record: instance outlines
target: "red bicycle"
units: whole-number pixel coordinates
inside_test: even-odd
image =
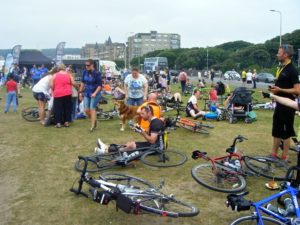
[[[194,159],[203,158],[211,163],[205,164],[200,164],[193,167],[191,171],[192,177],[200,184],[212,190],[228,193],[234,193],[241,192],[246,186],[246,182],[245,177],[249,175],[260,175],[271,179],[280,180],[284,180],[286,172],[288,168],[280,161],[269,157],[259,156],[245,156],[236,148],[236,144],[248,139],[240,135],[234,139],[232,146],[226,149],[227,154],[225,156],[217,157],[209,157],[206,152],[202,152],[198,150],[194,151],[192,157]]]

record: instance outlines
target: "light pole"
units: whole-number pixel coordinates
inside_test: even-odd
[[[128,40],[128,37],[127,40],[125,43],[124,58],[125,56],[124,61],[125,66],[124,64],[125,67],[125,70],[127,70],[127,48],[126,44]],[[126,36],[129,34],[130,35],[134,33],[135,32],[126,32]]]
[[[207,61],[206,59],[207,63],[207,76],[208,74],[208,46],[207,49]]]
[[[272,12],[279,13],[280,17],[280,44],[279,44],[281,47],[282,43],[282,12],[277,10],[271,9],[270,11]]]

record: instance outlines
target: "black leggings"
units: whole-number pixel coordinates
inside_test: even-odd
[[[71,110],[72,112],[71,105],[71,95],[67,95],[69,96],[66,96],[54,98],[54,115],[56,124],[59,123],[61,124],[67,122],[71,122]]]

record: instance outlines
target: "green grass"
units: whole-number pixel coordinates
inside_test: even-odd
[[[118,168],[114,170],[146,179],[155,184],[164,179],[166,184],[163,191],[167,193],[174,193],[178,199],[185,200],[199,207],[200,213],[197,217],[172,219],[149,215],[128,215],[120,211],[116,212],[114,203],[104,206],[99,205],[83,197],[78,197],[68,191],[74,181],[80,175],[74,169],[74,163],[78,155],[86,155],[91,154],[95,145],[96,138],[100,137],[105,143],[124,143],[129,140],[143,140],[140,136],[127,128],[124,132],[119,132],[119,120],[101,122],[97,130],[93,133],[89,133],[89,122],[85,120],[78,120],[69,128],[56,129],[52,127],[45,128],[36,123],[31,123],[22,119],[20,113],[22,108],[32,106],[36,104],[29,89],[23,91],[23,98],[21,98],[17,114],[4,114],[5,95],[4,89],[0,89],[0,96],[4,99],[0,101],[0,196],[0,224],[44,224],[113,224],[117,225],[150,224],[206,224],[226,224],[241,215],[225,207],[226,194],[211,191],[196,183],[190,175],[191,166],[205,162],[201,160],[193,161],[190,156],[192,151],[196,149],[206,150],[211,156],[217,156],[223,154],[226,147],[230,145],[234,137],[240,133],[250,139],[238,145],[246,155],[265,155],[271,152],[272,140],[271,135],[272,111],[257,111],[258,121],[252,124],[240,123],[231,125],[227,121],[217,122],[211,122],[215,127],[208,136],[197,134],[181,129],[172,132],[169,136],[171,148],[179,149],[187,154],[189,159],[187,163],[179,167],[165,169],[149,168],[138,161],[136,167]],[[258,177],[248,177],[247,182],[247,188],[250,192],[249,199],[258,200],[269,195],[274,192],[266,190],[264,186],[266,179]],[[291,152],[289,157],[295,162],[296,154]],[[295,126],[300,122],[297,116]],[[255,95],[259,97],[258,90]]]

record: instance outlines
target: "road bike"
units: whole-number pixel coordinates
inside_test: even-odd
[[[173,167],[178,166],[184,164],[187,160],[187,156],[183,153],[176,150],[170,150],[168,147],[168,132],[163,132],[163,136],[161,132],[158,137],[159,139],[159,144],[155,144],[148,147],[137,148],[133,150],[124,152],[120,151],[120,149],[125,147],[125,145],[111,144],[109,149],[114,149],[113,152],[102,154],[98,154],[86,157],[90,163],[87,169],[88,172],[94,172],[106,170],[118,166],[125,167],[133,164],[137,160],[141,160],[141,162],[149,166],[156,167]],[[85,163],[81,160],[77,160],[75,163],[75,170],[82,171]],[[97,143],[98,147],[100,147],[99,140]]]
[[[243,153],[236,148],[236,144],[248,139],[240,135],[239,134],[234,140],[232,145],[226,150],[227,155],[215,157],[209,157],[206,152],[198,150],[193,151],[192,158],[197,159],[202,158],[210,163],[204,164],[199,164],[193,167],[191,170],[192,177],[200,184],[209,189],[226,193],[234,193],[241,192],[246,186],[246,182],[245,177],[249,175],[258,175],[277,180],[284,180],[286,172],[288,168],[283,162],[269,157],[257,156],[244,156]]]
[[[273,224],[284,225],[282,224],[291,225],[300,225],[300,211],[298,202],[299,194],[299,177],[300,167],[294,166],[289,168],[285,179],[286,181],[281,184],[281,191],[257,202],[248,201],[243,197],[248,194],[248,192],[239,194],[231,194],[227,196],[227,206],[232,208],[232,210],[239,211],[246,211],[253,207],[253,211],[252,215],[246,216],[241,217],[232,222],[231,225],[244,224],[253,224],[262,225]],[[270,207],[273,205],[267,204],[275,200],[277,200],[279,207]],[[284,207],[285,209],[280,208]],[[286,198],[283,200],[281,199]]]
[[[132,213],[136,214],[149,213],[160,215],[164,217],[192,217],[199,214],[199,209],[190,204],[176,199],[172,194],[168,195],[164,194],[160,190],[164,184],[161,181],[161,185],[157,188],[147,181],[139,178],[123,174],[103,174],[97,179],[88,176],[87,170],[89,159],[86,157],[79,156],[78,159],[84,162],[84,167],[79,180],[77,189],[73,187],[69,190],[77,195],[82,195],[88,198],[92,198],[94,201],[103,205],[107,205],[112,200],[116,201],[116,207],[127,213]],[[89,193],[83,192],[83,184],[87,184],[89,187]]]

